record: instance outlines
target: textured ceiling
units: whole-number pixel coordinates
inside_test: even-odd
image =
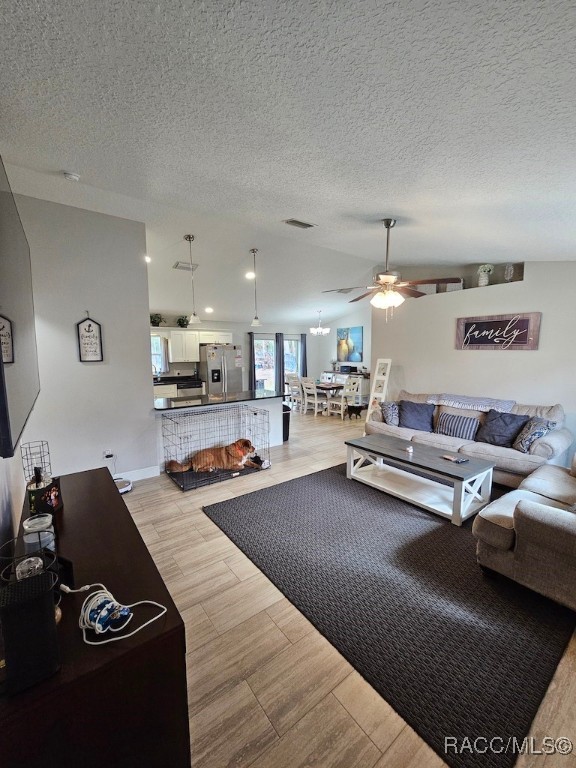
[[[247,260],[250,246],[268,251],[276,276],[311,268],[310,278],[291,285],[293,319],[307,307],[336,313],[348,297],[320,295],[320,287],[332,288],[383,261],[385,239],[379,220],[388,214],[397,217],[391,262],[425,265],[538,260],[573,260],[576,205],[575,7],[573,0],[503,0],[481,3],[458,0],[395,2],[324,0],[267,1],[127,0],[4,0],[0,5],[0,148],[16,191],[106,211],[113,199],[116,213],[146,220],[155,268],[164,255],[168,266],[185,231],[201,230],[199,264],[226,267]],[[160,308],[168,298],[164,280],[151,269],[151,303]],[[58,174],[65,169],[82,174],[81,192],[66,191]],[[281,220],[295,216],[318,226],[306,232],[287,228]],[[233,295],[227,294],[228,320],[233,320]],[[232,283],[228,270],[219,284]]]

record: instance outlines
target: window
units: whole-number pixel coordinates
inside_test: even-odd
[[[254,337],[254,352],[255,374],[256,389],[275,390],[275,371],[276,367],[275,344],[274,339],[260,338]]]
[[[168,372],[169,370],[167,348],[167,340],[165,337],[155,334],[151,334],[151,356],[152,370],[155,375]]]
[[[295,338],[289,338],[285,337],[284,342],[284,364],[285,374],[293,374],[300,375],[299,365],[300,363],[300,340]]]

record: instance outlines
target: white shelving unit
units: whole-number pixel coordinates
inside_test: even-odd
[[[372,412],[380,407],[380,403],[386,400],[386,396],[391,365],[391,359],[378,359],[376,365],[375,369],[372,375],[372,385],[366,420],[369,420]]]

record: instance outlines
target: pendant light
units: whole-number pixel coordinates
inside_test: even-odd
[[[318,310],[318,325],[310,328],[310,333],[315,336],[322,336],[330,334],[330,327],[321,327],[321,310]]]
[[[255,314],[253,319],[251,323],[251,327],[261,327],[261,322],[258,316],[257,305],[257,284],[256,261],[256,256],[258,249],[254,248],[249,251],[253,256],[254,290],[254,306]]]
[[[194,266],[192,260],[192,243],[195,239],[194,235],[188,234],[183,237],[189,244],[189,267],[191,275],[192,301],[192,312],[187,325],[195,325],[202,322],[196,313],[195,304],[194,275]]]

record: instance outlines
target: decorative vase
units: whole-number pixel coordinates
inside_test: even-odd
[[[478,276],[478,287],[483,287],[489,285],[489,273],[485,272],[480,272]]]

